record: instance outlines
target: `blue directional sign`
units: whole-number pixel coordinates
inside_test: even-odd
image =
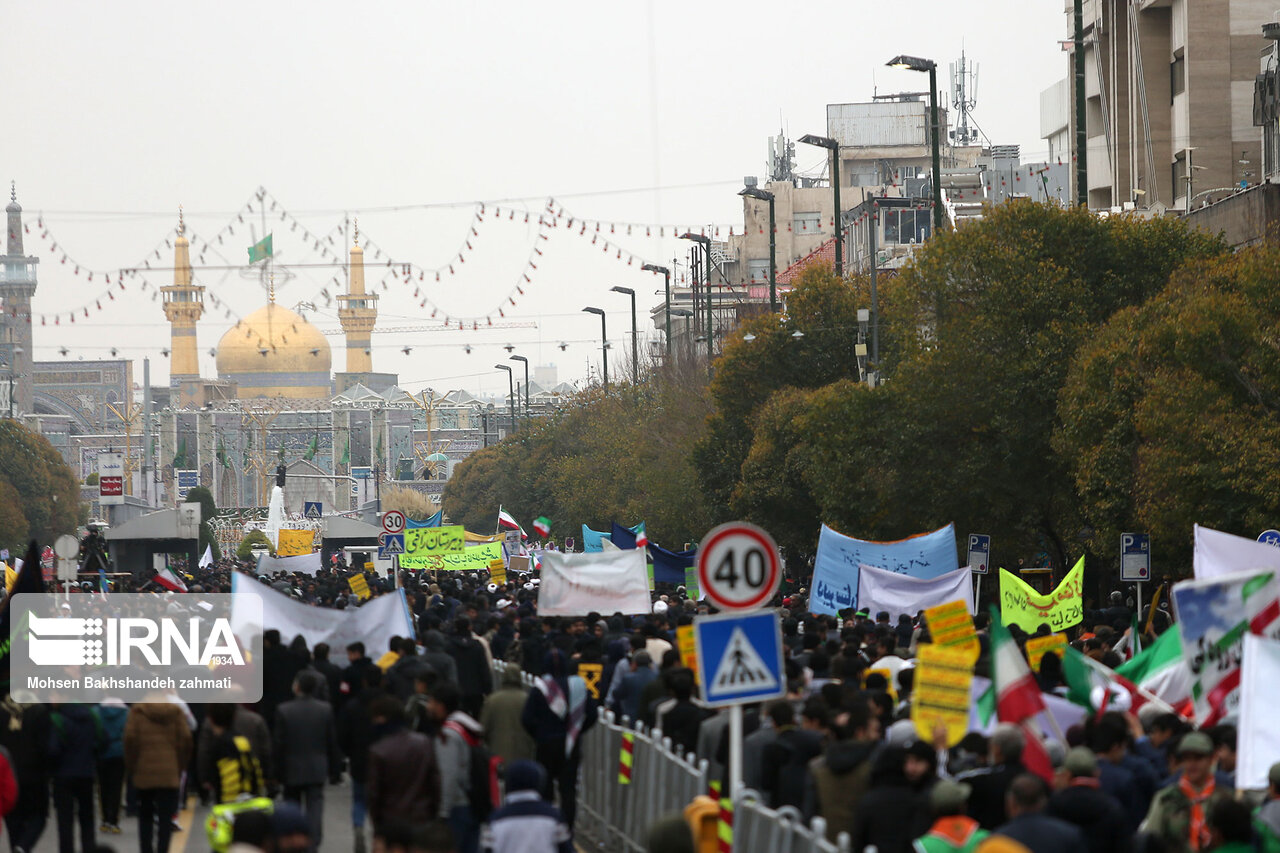
[[[767,700],[784,696],[786,691],[780,623],[775,611],[740,614],[735,613],[700,617],[693,623],[699,671],[702,675],[704,701],[708,706],[715,707]]]
[[[309,520],[320,520],[322,517],[322,503],[318,501],[304,501],[304,517]]]
[[[1122,533],[1121,550],[1121,580],[1128,582],[1143,582],[1149,580],[1151,576],[1150,545],[1150,535],[1145,533]]]
[[[405,554],[405,540],[403,532],[395,534],[383,532],[379,536],[379,540],[378,555],[379,559],[389,559],[393,556]]]

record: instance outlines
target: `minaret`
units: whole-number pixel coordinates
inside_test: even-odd
[[[36,266],[40,259],[24,255],[23,240],[22,207],[16,202],[16,187],[11,182],[11,202],[6,206],[7,222],[7,251],[0,259],[0,297],[3,301],[4,321],[4,344],[12,348],[13,404],[12,409],[15,414],[28,414],[33,412],[33,369],[31,301],[37,286]]]
[[[199,378],[199,370],[196,325],[204,310],[203,299],[204,286],[194,285],[189,253],[189,242],[185,235],[185,225],[182,210],[180,206],[178,234],[175,244],[173,285],[162,287],[164,313],[171,326],[170,387],[180,387],[182,382],[189,382]]]
[[[376,323],[378,295],[365,293],[363,250],[359,244],[358,219],[355,224],[355,239],[349,253],[349,292],[338,296],[340,306],[338,314],[346,339],[346,373],[372,373],[371,348],[371,334]]]

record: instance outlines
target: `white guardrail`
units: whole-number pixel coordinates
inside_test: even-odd
[[[646,731],[642,725],[630,726],[629,721],[602,710],[598,722],[583,735],[575,838],[579,848],[646,853],[648,829],[658,820],[683,810],[699,795],[710,795],[711,781],[707,760],[677,754],[660,730]],[[826,820],[817,816],[806,825],[799,811],[789,806],[776,810],[764,806],[758,793],[748,789],[740,793],[731,811],[733,851],[743,853],[850,853],[850,838],[843,832],[835,844],[826,839]],[[631,782],[624,785],[619,782],[620,759],[625,732],[633,734]],[[720,827],[721,851],[726,851],[727,827]],[[524,681],[531,689],[535,679],[524,673]]]

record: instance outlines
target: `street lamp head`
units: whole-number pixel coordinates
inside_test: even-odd
[[[822,147],[833,151],[838,150],[839,144],[834,138],[811,134],[806,134],[798,139],[802,143]]]
[[[691,232],[686,232],[683,234],[679,235],[679,239],[685,239],[700,243],[708,247],[712,239],[705,235],[694,234]]]
[[[529,363],[527,357],[520,355],[510,355],[510,360],[526,363]]]
[[[497,364],[494,366],[496,370],[497,369],[506,371],[510,373],[512,370],[511,366],[503,364]]]
[[[890,67],[907,70],[926,72],[936,68],[936,64],[933,60],[905,55],[900,55],[886,63]]]
[[[755,187],[746,187],[738,193],[738,195],[764,201],[774,201],[774,195],[772,192]]]
[[[596,307],[584,307],[582,310],[583,312],[590,313],[601,316],[604,316],[605,312],[601,309]]]
[[[651,263],[647,263],[642,266],[642,271],[647,271],[669,275],[671,271],[667,267]]]
[[[626,295],[633,296],[635,295],[635,291],[631,288],[620,286],[611,286],[611,291]]]

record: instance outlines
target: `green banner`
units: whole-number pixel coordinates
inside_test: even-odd
[[[686,594],[689,600],[695,601],[699,601],[701,597],[699,582],[698,570],[696,566],[691,566],[685,568],[685,580]]]
[[[406,565],[405,557],[401,557],[401,567],[418,568],[435,571],[443,570],[450,571],[488,571],[493,560],[503,561],[503,543],[496,542],[466,547],[462,552],[438,554],[423,557],[421,564]]]
[[[262,240],[248,248],[249,263],[252,264],[273,256],[273,235],[269,234]]]
[[[462,525],[419,528],[408,528],[404,530],[405,552],[400,558],[400,568],[419,569],[427,567],[426,558],[448,554],[462,554],[465,546],[465,531]]]

